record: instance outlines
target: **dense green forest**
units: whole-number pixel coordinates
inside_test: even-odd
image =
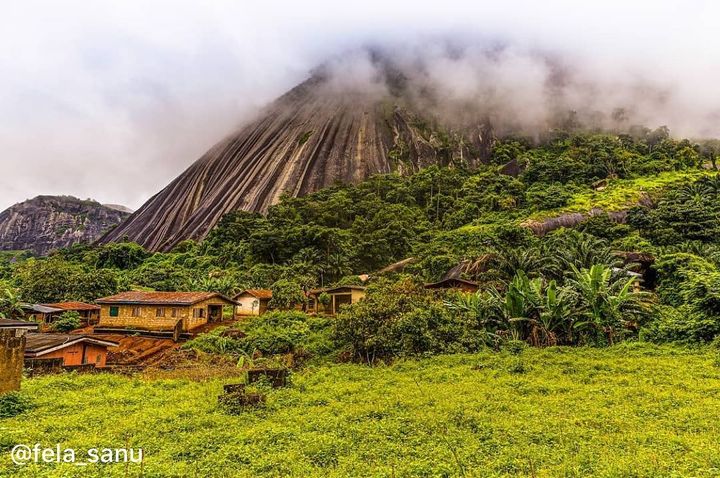
[[[534,345],[610,344],[628,338],[695,343],[712,341],[720,332],[720,178],[717,172],[718,143],[672,139],[666,129],[638,129],[626,135],[553,133],[538,143],[522,137],[498,140],[488,163],[472,171],[460,165],[425,168],[410,175],[379,175],[354,186],[338,185],[301,198],[284,197],[264,215],[244,212],[229,213],[202,242],[186,241],[168,253],[151,253],[132,243],[74,246],[41,259],[9,254],[0,264],[0,307],[4,316],[16,313],[18,302],[88,301],[133,287],[160,290],[210,290],[230,294],[249,287],[272,288],[277,307],[286,308],[303,301],[302,291],[322,285],[360,283],[359,274],[370,274],[368,299],[347,308],[327,329],[327,341],[315,336],[319,325],[303,315],[276,313],[265,319],[298,334],[272,341],[266,352],[321,343],[321,352],[340,351],[361,360],[412,354],[470,351],[508,341],[524,341]],[[452,268],[459,276],[480,283],[480,292],[470,295],[426,291],[421,284],[440,279]],[[386,266],[413,257],[401,272],[378,273]],[[646,275],[642,291],[637,291],[631,269]],[[242,349],[258,348],[254,345],[232,344]]]

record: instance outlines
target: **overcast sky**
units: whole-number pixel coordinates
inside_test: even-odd
[[[131,1],[24,1],[4,2],[0,17],[0,209],[40,194],[68,194],[137,208],[198,158],[210,146],[249,119],[256,110],[306,77],[311,69],[327,58],[367,43],[400,42],[455,35],[498,40],[527,47],[555,50],[593,66],[590,71],[618,78],[642,75],[677,93],[671,127],[683,134],[718,134],[720,102],[720,2],[665,1],[450,1],[433,2],[374,0],[359,2],[315,1]]]

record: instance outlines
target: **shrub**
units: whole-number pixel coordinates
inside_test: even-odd
[[[18,392],[11,392],[0,396],[0,419],[14,417],[21,414],[30,409],[33,408],[33,403],[28,397]]]
[[[377,360],[400,356],[468,351],[475,351],[483,346],[484,329],[479,319],[470,320],[462,314],[453,313],[438,299],[407,277],[403,277],[396,282],[392,283],[385,281],[371,285],[364,300],[346,307],[337,317],[334,338],[339,348],[350,350],[356,360],[371,363]]]
[[[331,331],[329,319],[318,317],[312,317],[304,313],[296,311],[274,311],[265,314],[249,322],[243,329],[247,336],[240,340],[242,348],[248,353],[252,353],[257,350],[266,355],[271,355],[295,352],[302,350],[313,355],[323,355],[331,352],[333,347],[330,338]]]
[[[210,332],[200,335],[184,344],[181,348],[197,350],[207,353],[220,354],[239,354],[243,352],[243,348],[239,340],[222,335],[228,329],[225,327],[218,327]]]
[[[299,284],[293,281],[283,279],[276,282],[271,286],[272,293],[272,298],[269,304],[270,307],[286,310],[294,308],[297,305],[305,303],[305,296]]]
[[[66,332],[74,330],[80,328],[82,324],[82,318],[78,312],[74,311],[67,311],[60,315],[52,324],[51,329],[56,332]]]
[[[710,342],[720,334],[720,317],[709,316],[695,309],[689,305],[683,305],[679,307],[665,306],[657,307],[653,320],[640,330],[640,338],[646,340],[658,343],[667,342],[689,343]]]
[[[654,266],[658,275],[658,284],[657,291],[660,298],[663,302],[669,305],[678,306],[685,302],[685,297],[683,291],[691,275],[706,274],[714,272],[718,269],[714,265],[703,258],[689,253],[675,253],[660,256]]]

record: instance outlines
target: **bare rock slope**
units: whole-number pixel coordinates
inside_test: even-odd
[[[109,208],[91,200],[83,200],[69,196],[39,196],[33,199],[19,203],[0,213],[0,250],[28,250],[39,255],[47,254],[51,250],[70,246],[79,243],[92,243],[102,236],[106,231],[122,222],[130,214]]]
[[[467,164],[480,160],[491,135],[480,125],[469,130],[462,141],[451,135],[434,133],[432,123],[415,112],[409,102],[390,88],[382,95],[337,90],[323,74],[316,75],[296,87],[270,105],[258,119],[221,141],[164,189],[153,197],[121,225],[102,238],[102,242],[120,241],[127,238],[153,250],[168,250],[185,239],[202,239],[225,213],[238,209],[264,212],[284,194],[295,196],[303,195],[334,184],[358,182],[374,174],[395,172],[406,173],[431,164],[461,161]]]

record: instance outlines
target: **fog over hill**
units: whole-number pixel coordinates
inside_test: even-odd
[[[258,111],[289,89],[309,78],[313,69],[332,58],[344,58],[357,67],[338,66],[339,71],[362,81],[375,75],[372,62],[354,59],[347,53],[380,48],[411,74],[411,87],[436,89],[433,111],[453,121],[475,115],[478,104],[486,110],[509,112],[504,121],[529,127],[544,123],[557,106],[570,107],[603,122],[612,121],[613,110],[621,105],[626,111],[617,118],[653,127],[668,125],[677,136],[720,136],[719,108],[720,56],[716,22],[720,5],[707,1],[623,2],[618,1],[588,2],[510,0],[506,2],[469,2],[451,0],[441,5],[410,1],[384,2],[374,0],[350,5],[317,0],[249,5],[230,1],[62,2],[35,0],[9,5],[0,19],[0,92],[0,146],[5,174],[0,175],[0,210],[34,194],[73,194],[137,208],[219,140],[258,117]]]
[[[373,174],[412,171],[431,164],[454,164],[472,167],[487,158],[495,137],[516,133],[538,139],[553,128],[626,131],[651,119],[675,114],[672,99],[658,86],[640,79],[628,79],[622,82],[605,82],[552,53],[500,44],[486,45],[446,40],[420,43],[364,47],[333,57],[313,70],[312,76],[264,109],[258,118],[226,137],[116,229],[102,239],[107,242],[128,238],[154,250],[166,250],[185,239],[202,239],[224,214],[237,209],[264,212],[284,194],[302,195],[336,183],[359,182]]]

